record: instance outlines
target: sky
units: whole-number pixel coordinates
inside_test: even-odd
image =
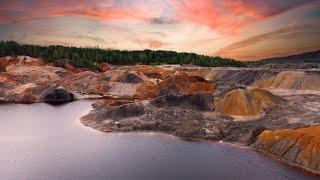
[[[239,60],[257,60],[270,57],[285,56],[311,51],[320,50],[320,0],[0,0],[0,40],[14,40],[22,43],[46,45],[60,45],[86,47],[95,47],[126,50],[141,50],[145,49],[162,50],[171,50],[181,52],[190,52],[207,55],[233,58]]]

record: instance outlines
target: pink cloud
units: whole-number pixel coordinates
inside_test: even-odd
[[[101,20],[111,20],[134,19],[144,21],[151,21],[152,18],[159,16],[161,10],[154,10],[150,11],[150,8],[144,4],[138,2],[137,5],[131,6],[120,6],[118,1],[112,0],[102,1],[98,0],[90,1],[78,1],[72,0],[64,2],[60,2],[60,0],[55,1],[40,1],[34,4],[31,4],[25,1],[9,1],[5,3],[1,4],[0,11],[0,23],[7,23],[39,18],[46,18],[62,16],[75,16],[87,18],[93,18]],[[99,6],[100,1],[109,4],[108,8],[104,6]]]
[[[133,39],[133,41],[137,43],[141,46],[145,48],[151,49],[155,49],[162,48],[164,46],[168,45],[168,43],[158,40],[152,39]]]
[[[248,26],[246,25],[252,24],[283,13],[295,8],[299,7],[312,2],[316,0],[303,0],[281,1],[281,2],[273,0],[266,1],[264,0],[234,0],[230,1],[210,0],[201,0],[197,1],[191,0],[183,0],[179,1],[171,0],[167,0],[176,10],[176,18],[181,21],[185,21],[200,24],[205,25],[217,31],[222,33],[233,34],[239,32],[242,28]]]

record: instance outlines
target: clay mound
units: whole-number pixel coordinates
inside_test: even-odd
[[[253,144],[251,146],[257,149],[268,152],[272,154],[280,157],[289,162],[294,163],[303,167],[313,169],[319,171],[320,169],[320,125],[306,128],[302,128],[294,130],[287,130],[265,131],[257,137],[257,141]]]
[[[265,109],[271,108],[284,101],[281,97],[275,95],[266,90],[262,89],[236,89],[229,92],[222,97],[216,99],[215,106],[216,104],[216,111],[223,114],[234,116],[257,116],[262,115]]]
[[[159,97],[151,101],[152,105],[158,108],[164,108],[177,107],[185,109],[193,109],[203,111],[214,111],[213,96],[209,94],[187,94],[189,95],[176,96],[172,95]]]
[[[209,82],[203,78],[199,76],[189,76],[184,74],[182,75],[173,75],[169,77],[168,77],[161,82],[159,84],[159,94],[160,96],[167,95],[179,95],[197,93],[213,93],[215,90],[215,86],[214,84]]]

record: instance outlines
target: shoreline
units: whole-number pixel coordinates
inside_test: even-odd
[[[180,137],[167,133],[163,132],[149,131],[141,131],[121,132],[114,132],[116,131],[108,132],[104,132],[94,128],[91,128],[99,132],[101,132],[107,135],[110,134],[116,134],[114,135],[120,134],[118,135],[125,134],[139,134],[148,136],[149,135],[153,136],[154,135],[161,135],[166,137],[164,138],[171,138],[194,143],[219,143],[219,144],[231,146],[242,149],[246,151],[253,151],[257,153],[262,156],[266,157],[275,161],[289,168],[291,168],[303,173],[316,177],[320,177],[320,172],[314,170],[309,168],[306,168],[302,166],[292,163],[282,159],[279,157],[270,153],[248,146],[242,144],[238,142],[230,142],[221,140],[217,141],[208,139],[194,138],[188,138]],[[79,119],[82,125],[86,127],[90,127],[83,124],[80,119]]]
[[[193,138],[179,137],[165,132],[149,131],[139,131],[119,132],[114,131],[108,132],[100,131],[99,129],[93,128],[89,126],[82,123],[81,118],[79,120],[83,126],[91,128],[99,132],[101,132],[107,135],[110,134],[116,134],[114,135],[121,134],[131,134],[152,135],[164,135],[166,139],[167,138],[179,139],[180,140],[195,143],[219,143],[223,145],[233,146],[234,147],[242,149],[247,151],[248,150],[256,152],[260,155],[266,157],[275,161],[289,168],[291,168],[303,173],[316,177],[320,177],[320,172],[316,171],[312,169],[301,166],[290,162],[270,153],[254,148],[249,145],[245,145],[238,142],[231,142],[220,140],[219,141],[207,139],[197,138]]]

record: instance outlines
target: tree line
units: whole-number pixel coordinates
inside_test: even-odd
[[[75,67],[80,68],[88,68],[98,70],[100,69],[102,63],[108,63],[114,65],[127,65],[142,64],[149,65],[172,64],[190,64],[209,67],[230,66],[242,67],[246,65],[245,63],[226,58],[201,55],[193,53],[180,53],[172,51],[167,51],[159,50],[155,51],[149,50],[134,51],[92,48],[66,47],[57,45],[49,46],[45,46],[25,44],[20,44],[14,41],[0,41],[0,57],[7,56],[13,56],[24,55],[36,58],[41,58],[47,63],[53,63],[58,66],[65,67],[66,65],[66,60]]]

